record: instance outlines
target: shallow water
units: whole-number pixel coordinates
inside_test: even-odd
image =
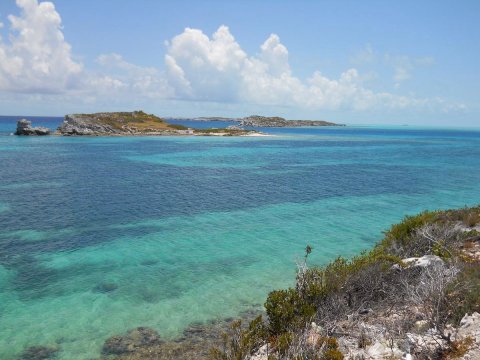
[[[15,128],[14,118],[0,118],[0,359],[14,359],[26,346],[59,344],[59,359],[90,359],[98,356],[104,339],[140,325],[156,328],[165,339],[178,336],[189,324],[233,316],[254,306],[260,306],[271,289],[292,285],[296,260],[301,257],[307,243],[314,247],[310,262],[320,264],[340,255],[349,256],[369,247],[381,237],[381,232],[406,215],[426,209],[458,207],[480,203],[480,132],[472,130],[350,127],[340,128],[268,129],[277,136],[259,138],[171,137],[98,138],[20,137],[8,136]],[[35,119],[35,123],[54,127],[62,119]]]

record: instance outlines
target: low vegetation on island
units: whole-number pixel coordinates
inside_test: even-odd
[[[340,257],[323,267],[307,267],[307,260],[312,248],[307,246],[304,260],[298,267],[295,287],[271,292],[265,302],[266,320],[260,316],[246,326],[237,321],[225,337],[222,345],[213,349],[210,358],[214,360],[284,360],[394,359],[480,359],[480,262],[480,207],[456,210],[424,212],[416,216],[409,216],[385,233],[385,238],[371,250],[350,259]]]

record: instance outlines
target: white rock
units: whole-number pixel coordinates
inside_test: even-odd
[[[425,320],[418,320],[420,321],[416,321],[414,325],[416,331],[419,332],[425,332],[429,327],[429,322]]]
[[[407,268],[418,267],[424,268],[437,264],[443,264],[444,262],[439,256],[433,255],[425,255],[421,257],[415,257],[403,259],[402,262],[407,265]]]

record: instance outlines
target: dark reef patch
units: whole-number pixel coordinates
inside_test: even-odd
[[[42,360],[53,359],[57,354],[59,350],[59,347],[42,346],[31,346],[24,350],[24,352],[20,355],[19,360]]]

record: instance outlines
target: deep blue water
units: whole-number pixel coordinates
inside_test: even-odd
[[[12,359],[28,345],[52,344],[60,346],[60,359],[87,359],[97,356],[105,337],[142,325],[154,327],[165,337],[176,337],[189,323],[235,315],[247,308],[261,304],[270,289],[291,285],[295,269],[295,259],[301,256],[306,243],[313,245],[312,262],[323,263],[339,255],[349,256],[370,247],[381,238],[381,232],[406,215],[426,209],[458,207],[480,203],[480,131],[464,129],[428,129],[405,127],[340,127],[280,129],[262,129],[271,137],[93,137],[11,137],[17,117],[0,117],[0,329],[0,359]],[[29,118],[36,124],[56,128],[62,118]],[[104,284],[115,284],[116,289],[110,292],[98,291]],[[196,126],[221,127],[223,123],[200,123]]]

